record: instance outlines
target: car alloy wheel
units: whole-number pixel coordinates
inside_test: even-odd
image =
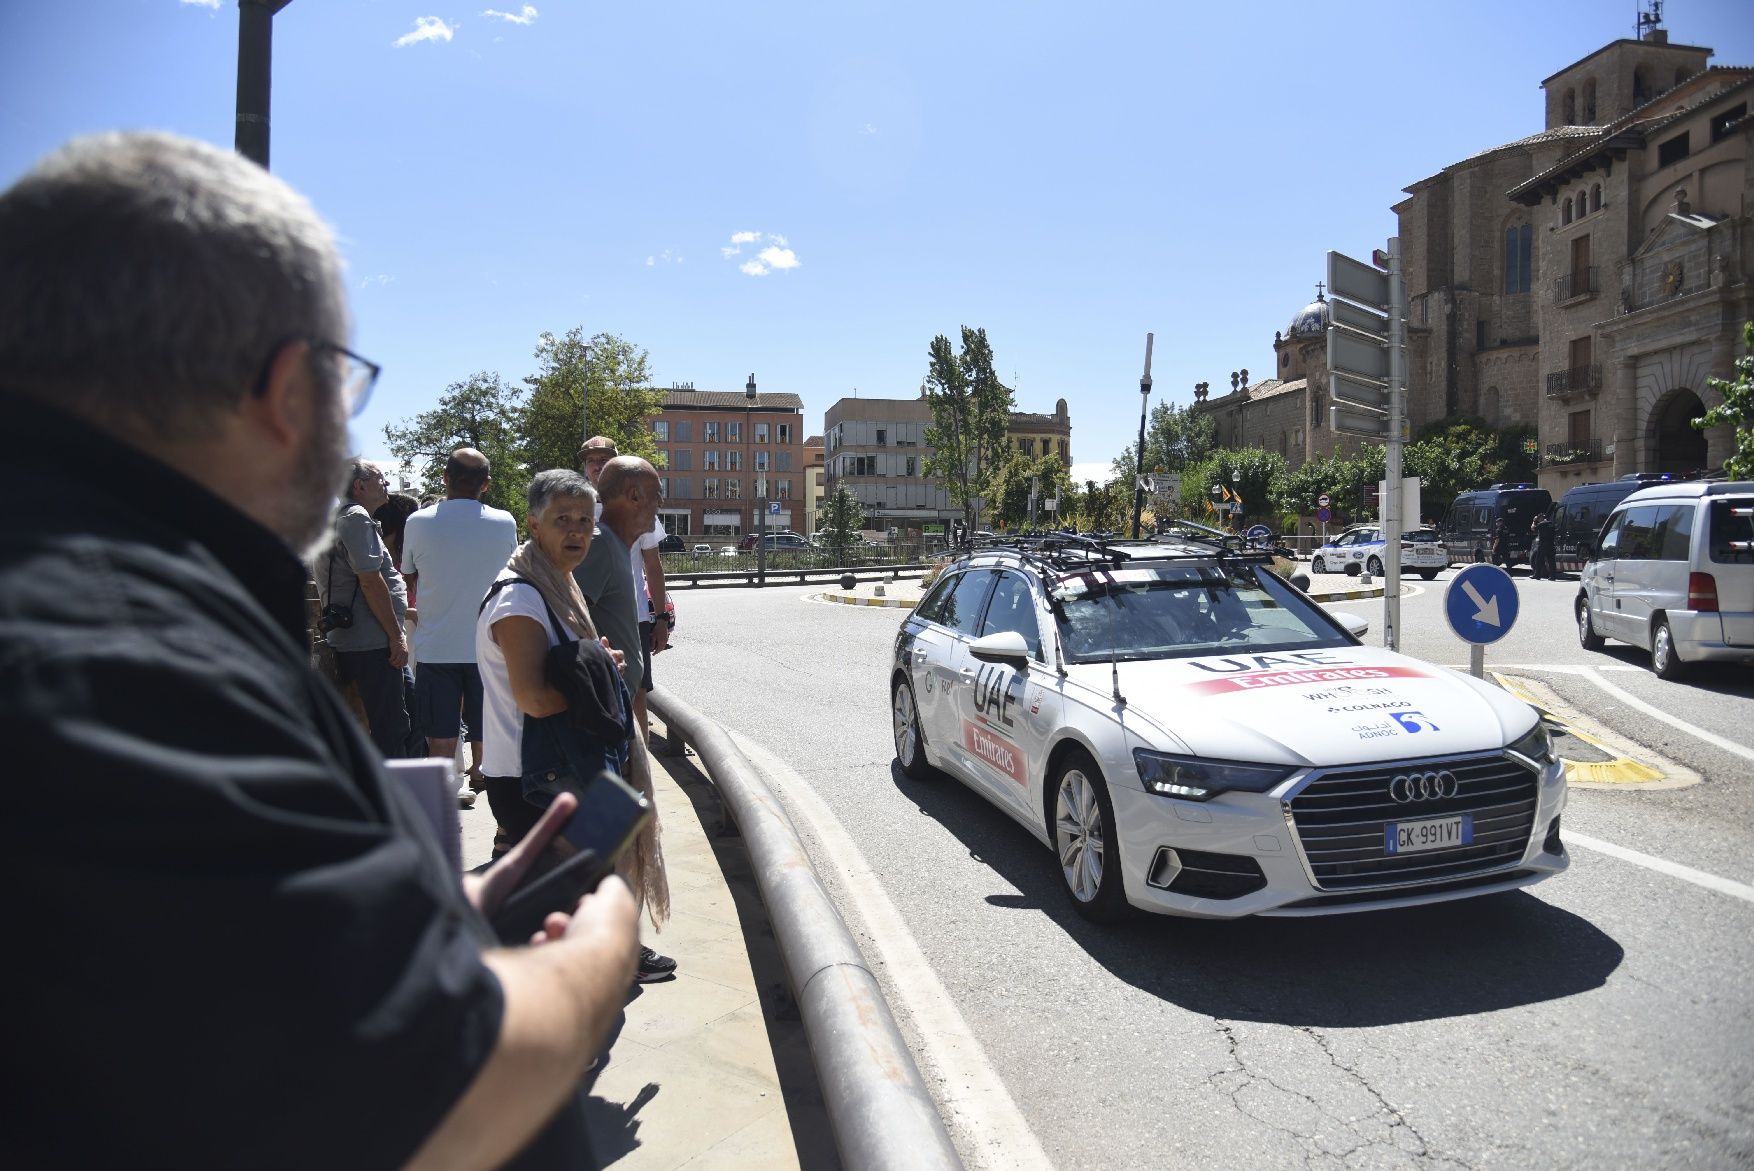
[[[1685,676],[1686,666],[1676,652],[1670,627],[1666,619],[1658,619],[1653,632],[1651,650],[1653,671],[1660,679],[1675,680]]]
[[[1312,561],[1312,572],[1322,574],[1327,572],[1325,561],[1322,557],[1316,556]]]
[[[1383,564],[1379,558],[1373,556],[1368,559],[1366,568],[1369,573],[1374,576],[1381,576],[1383,572]]]
[[[1599,651],[1605,646],[1605,639],[1594,631],[1587,598],[1579,597],[1576,606],[1579,641],[1582,648],[1588,651]]]
[[[897,759],[904,774],[914,780],[928,779],[932,771],[925,758],[914,695],[911,686],[906,680],[897,680],[892,695],[892,726]]]
[[[1092,921],[1109,922],[1125,916],[1129,909],[1124,898],[1112,807],[1099,772],[1086,753],[1077,752],[1068,757],[1062,766],[1054,790],[1053,835],[1063,883],[1077,910]]]

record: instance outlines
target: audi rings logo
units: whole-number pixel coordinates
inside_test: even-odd
[[[1456,797],[1459,791],[1459,781],[1453,773],[1445,770],[1431,772],[1397,775],[1392,778],[1389,787],[1389,795],[1397,802],[1403,804]]]

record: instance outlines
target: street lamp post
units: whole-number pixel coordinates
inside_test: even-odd
[[[235,150],[265,169],[269,167],[272,36],[272,18],[292,0],[239,0],[239,22],[236,99]]]
[[[1152,384],[1151,371],[1151,361],[1154,335],[1148,331],[1143,374],[1140,381],[1141,411],[1136,457],[1134,504],[1132,530],[1133,539],[1140,539],[1144,497],[1143,476],[1143,465],[1146,424],[1146,409]]]
[[[1233,469],[1232,474],[1233,493],[1234,499],[1232,507],[1232,527],[1240,531],[1242,526],[1242,500],[1240,492],[1240,486],[1242,475],[1240,469]]]
[[[765,564],[766,560],[765,529],[766,501],[761,497],[765,494],[756,490],[760,482],[756,476],[753,446],[754,426],[754,413],[757,401],[757,388],[753,373],[750,373],[745,387],[748,409],[745,425],[748,432],[746,439],[749,455],[749,469],[752,503],[756,518],[757,588],[765,586]]]

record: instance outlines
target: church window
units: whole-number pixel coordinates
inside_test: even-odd
[[[1711,121],[1712,142],[1716,142],[1728,137],[1736,123],[1740,122],[1747,115],[1747,102],[1741,102],[1713,117]]]
[[[1598,211],[1602,208],[1602,189],[1600,183],[1592,185],[1590,196],[1591,212]]]
[[[1563,201],[1562,208],[1562,215],[1561,220],[1562,224],[1571,224],[1573,217],[1573,205],[1572,200],[1569,196]]]
[[[1522,224],[1509,226],[1505,232],[1504,278],[1502,290],[1506,293],[1529,292],[1532,282],[1532,225]]]
[[[1634,105],[1641,105],[1653,96],[1648,70],[1645,66],[1641,65],[1635,68],[1633,78],[1633,99]]]
[[[1582,93],[1582,122],[1587,125],[1595,125],[1597,120],[1596,83],[1592,77],[1585,82]]]
[[[1575,90],[1567,89],[1564,93],[1562,103],[1562,116],[1561,121],[1563,125],[1576,125],[1576,99]]]
[[[1690,152],[1689,133],[1685,131],[1660,144],[1658,150],[1658,168],[1666,167],[1687,158]]]

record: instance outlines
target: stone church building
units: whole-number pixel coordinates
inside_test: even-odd
[[[1559,495],[1567,486],[1637,471],[1694,471],[1719,467],[1734,447],[1729,427],[1698,433],[1689,421],[1720,400],[1705,380],[1733,377],[1742,324],[1754,316],[1754,120],[1748,118],[1754,68],[1708,66],[1712,49],[1669,43],[1665,30],[1651,23],[1640,39],[1615,41],[1544,80],[1546,126],[1539,133],[1475,154],[1405,188],[1408,197],[1396,205],[1409,304],[1408,416],[1413,429],[1452,415],[1480,416],[1492,427],[1535,426],[1540,438],[1540,485]],[[1197,386],[1194,408],[1213,416],[1221,445],[1278,449],[1294,465],[1369,442],[1333,434],[1327,423],[1326,304],[1319,294],[1275,340],[1275,376],[1250,384],[1244,370],[1220,398]]]

